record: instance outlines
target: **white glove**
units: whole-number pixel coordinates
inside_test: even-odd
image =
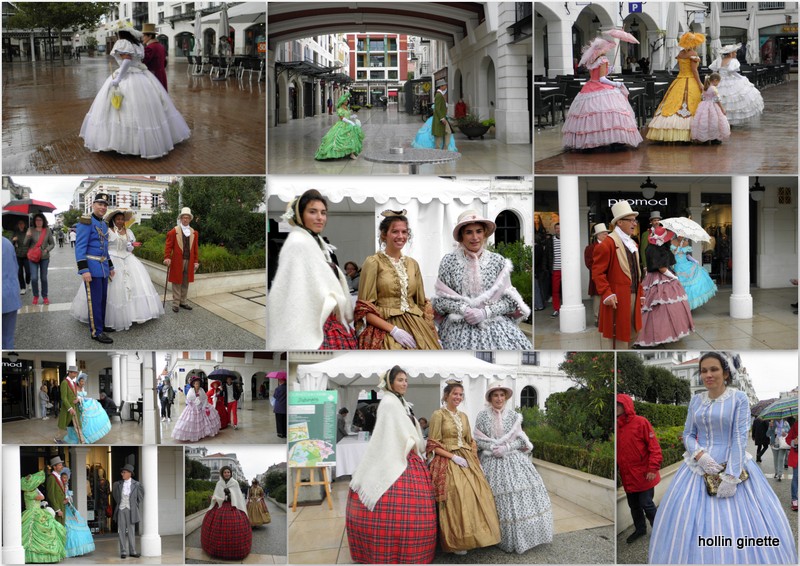
[[[469,466],[467,460],[462,457],[455,455],[452,457],[452,461],[462,468],[468,468]]]
[[[604,76],[599,79],[601,83],[612,86],[616,88],[620,88],[623,84],[622,82],[617,81],[613,81],[609,79],[605,76]]]
[[[737,484],[723,480],[720,484],[718,488],[717,495],[718,498],[727,498],[732,497],[735,495],[737,488]]]
[[[663,274],[664,275],[671,279],[678,279],[676,275],[672,273],[668,268]]]
[[[483,308],[468,308],[465,312],[464,317],[467,322],[472,325],[476,325],[482,322],[488,318],[488,314],[487,309]]]
[[[116,77],[112,81],[112,86],[117,87],[120,83],[133,61],[129,59],[124,59],[121,64]]]
[[[708,453],[704,453],[698,461],[697,459],[697,464],[705,473],[710,474],[715,474],[719,473],[723,469]]]
[[[133,243],[129,242],[126,244],[126,248],[128,252],[133,252],[134,248],[134,247]]]
[[[493,456],[497,458],[501,458],[505,456],[505,455],[509,453],[509,449],[508,445],[505,444],[501,445],[496,445],[492,448],[492,452]]]
[[[397,342],[406,348],[412,349],[416,349],[417,345],[412,335],[404,330],[394,326],[390,334]]]

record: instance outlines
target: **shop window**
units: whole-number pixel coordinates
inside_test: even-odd
[[[792,203],[792,199],[791,188],[787,187],[778,187],[778,204],[791,205]]]
[[[522,389],[521,395],[520,404],[522,408],[527,408],[538,407],[538,396],[536,391],[534,387],[530,386],[527,386]]]

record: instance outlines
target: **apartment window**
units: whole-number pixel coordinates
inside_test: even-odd
[[[539,352],[533,351],[523,351],[522,354],[521,363],[524,365],[529,365],[536,366],[540,365],[539,358]]]
[[[152,208],[155,209],[159,207],[160,203],[160,195],[152,195]]]
[[[398,80],[399,79],[399,75],[398,71],[394,70],[389,70],[388,73],[388,79]]]
[[[381,70],[380,71],[376,71],[372,70],[374,71],[370,71],[370,79],[373,80],[381,80],[385,79],[385,71]]]
[[[158,12],[158,24],[163,24],[164,22],[164,12]]]
[[[358,72],[357,70],[357,80],[367,80],[367,71],[363,70],[359,70]]]
[[[375,68],[381,68],[385,66],[385,60],[384,55],[380,54],[371,54],[369,61],[369,66]]]
[[[476,351],[475,356],[476,358],[489,363],[494,363],[494,351]]]
[[[383,39],[369,39],[369,51],[383,51],[385,48],[385,43]]]
[[[140,206],[139,203],[139,194],[138,192],[136,193],[131,193],[131,208],[137,208]]]

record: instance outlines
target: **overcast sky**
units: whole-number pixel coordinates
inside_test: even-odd
[[[223,445],[206,445],[209,454],[221,453],[225,454],[234,453],[236,456],[248,481],[250,481],[259,474],[264,473],[270,466],[286,461],[286,448],[285,444],[275,445],[233,445],[225,444]]]
[[[66,212],[69,208],[72,198],[73,193],[80,183],[87,176],[65,176],[59,175],[37,176],[17,176],[10,176],[16,184],[31,187],[31,198],[38,200],[48,201],[57,207],[56,212]],[[55,219],[53,214],[46,214],[48,221],[52,224]]]
[[[754,388],[760,400],[778,397],[781,392],[789,391],[798,386],[798,354],[793,351],[743,351],[738,353],[750,377]],[[700,356],[701,352],[689,352],[689,359]]]

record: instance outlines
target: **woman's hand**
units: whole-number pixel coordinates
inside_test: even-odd
[[[703,453],[701,457],[696,460],[698,465],[705,473],[710,474],[716,474],[722,471],[723,468],[707,453]]]
[[[462,457],[457,455],[453,455],[451,459],[451,460],[459,466],[463,468],[468,468],[469,466],[468,462]]]
[[[484,321],[488,318],[487,310],[484,308],[468,308],[464,315],[465,320],[471,325],[476,325]]]
[[[717,495],[718,498],[729,498],[734,496],[736,492],[737,487],[737,483],[727,482],[723,480],[720,484],[718,488]]]
[[[492,448],[492,452],[493,456],[497,458],[501,458],[510,452],[508,445],[504,444],[502,445],[496,445]]]
[[[390,334],[398,343],[406,348],[412,349],[416,349],[417,345],[412,335],[406,331],[396,326],[394,326],[390,333]]]

